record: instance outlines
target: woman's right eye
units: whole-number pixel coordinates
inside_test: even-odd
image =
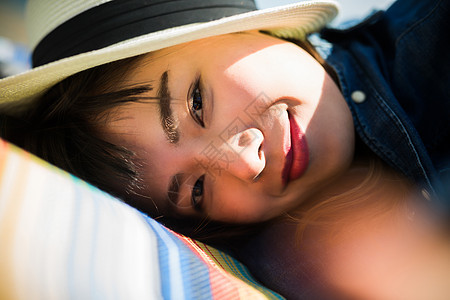
[[[200,79],[197,79],[197,80],[189,98],[188,103],[189,101],[189,111],[191,115],[196,122],[203,127],[204,127],[203,114],[203,98],[200,86]]]
[[[196,211],[200,211],[204,196],[204,175],[202,175],[195,183],[192,190],[191,199],[192,206]]]

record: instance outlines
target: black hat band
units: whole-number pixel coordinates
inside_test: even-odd
[[[128,0],[114,0],[90,9],[78,15],[59,26],[41,40],[33,52],[33,66],[35,67],[78,54],[103,48],[128,39],[166,29],[198,22],[206,22],[234,15],[256,10],[254,0]]]

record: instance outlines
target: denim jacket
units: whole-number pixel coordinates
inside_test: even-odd
[[[445,191],[450,183],[450,0],[399,0],[386,11],[376,13],[361,23],[347,30],[325,29],[321,36],[333,45],[327,61],[337,73],[341,90],[352,112],[357,135],[372,151],[386,162],[422,186],[427,193],[440,196],[439,208],[449,205]]]
[[[327,61],[337,74],[341,90],[351,110],[358,138],[383,160],[413,180],[431,195],[441,195],[440,200],[431,200],[432,205],[447,212],[449,200],[445,193],[445,189],[449,190],[450,180],[450,0],[399,0],[385,12],[378,12],[359,24],[346,30],[324,29],[320,36],[332,44]],[[262,283],[290,299],[337,299],[335,293],[327,289],[314,275],[323,267],[322,262],[312,260],[295,241],[296,225],[292,223],[275,223],[251,239],[239,250],[239,257]],[[318,243],[317,251],[323,250]]]

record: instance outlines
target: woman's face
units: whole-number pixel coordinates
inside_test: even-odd
[[[137,206],[152,210],[157,214],[193,217],[207,217],[220,221],[244,223],[265,221],[293,208],[325,185],[337,175],[348,168],[353,156],[354,138],[351,114],[338,88],[319,63],[298,46],[257,32],[247,32],[213,37],[167,48],[147,55],[137,69],[127,78],[126,83],[151,83],[153,90],[148,93],[149,100],[120,107],[116,110],[104,129],[108,140],[114,143],[127,146],[137,154],[145,187],[136,193],[142,195],[135,200]]]

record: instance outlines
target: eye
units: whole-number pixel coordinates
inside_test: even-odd
[[[202,175],[195,183],[193,189],[192,188],[191,200],[193,208],[197,211],[200,211],[203,200],[204,184],[204,175]]]
[[[199,78],[196,82],[194,87],[189,98],[189,111],[191,115],[197,123],[203,127],[204,127],[203,116],[203,101],[202,94],[200,86],[200,80]]]

